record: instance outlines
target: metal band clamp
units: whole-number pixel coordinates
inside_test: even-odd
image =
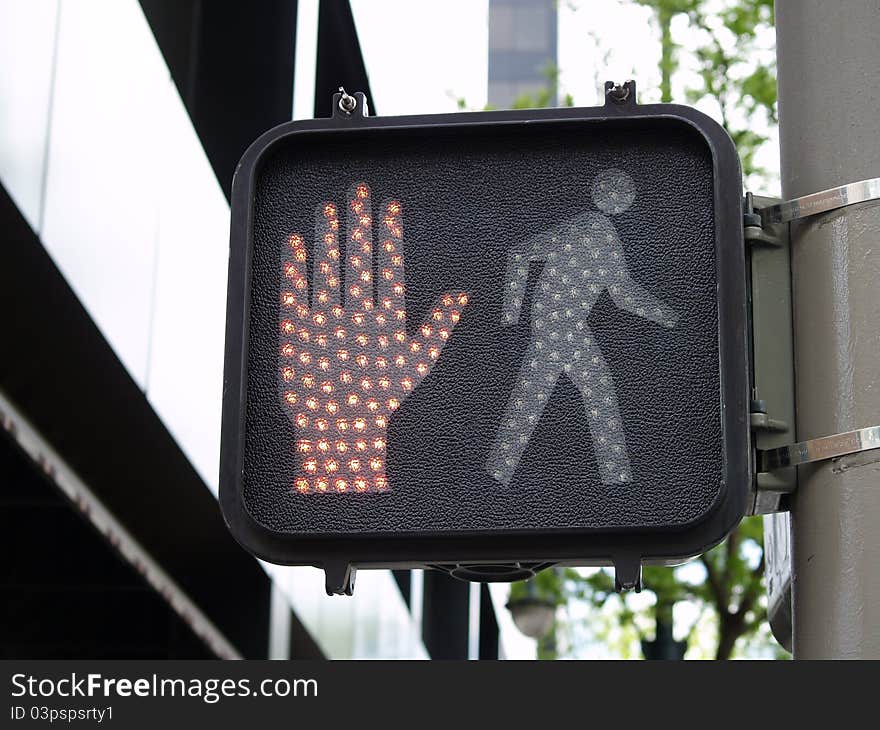
[[[835,210],[858,203],[880,199],[880,178],[873,178],[840,186],[762,208],[756,211],[760,215],[763,226],[784,223]]]
[[[830,459],[861,452],[880,448],[880,426],[873,426],[847,432],[809,440],[758,452],[758,472],[766,472],[781,468]]]

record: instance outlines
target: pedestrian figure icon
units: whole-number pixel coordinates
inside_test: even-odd
[[[599,174],[592,187],[592,202],[600,212],[586,211],[522,242],[509,253],[506,270],[503,315],[505,324],[514,325],[521,315],[530,263],[544,264],[532,297],[531,314],[531,338],[487,461],[488,474],[506,486],[510,482],[559,378],[566,376],[581,393],[600,474],[603,484],[624,484],[633,481],[624,430],[618,406],[615,385],[601,351],[586,322],[601,293],[606,290],[617,307],[670,329],[676,325],[678,314],[631,279],[618,233],[609,216],[625,213],[635,198],[635,186],[629,175],[617,169],[609,169]]]

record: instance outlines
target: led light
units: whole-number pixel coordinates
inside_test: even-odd
[[[383,248],[386,253],[392,253],[395,251],[395,247],[394,243],[390,240],[385,240],[382,245]]]
[[[346,350],[338,350],[336,354],[339,360],[344,362],[349,360],[349,352]]]
[[[321,290],[317,295],[316,299],[317,299],[318,303],[323,304],[327,304],[329,301],[329,293],[325,290]]]
[[[309,453],[312,449],[312,441],[305,439],[297,441],[297,450],[302,453]]]
[[[375,420],[376,426],[380,428],[386,428],[388,421],[387,416],[383,415],[378,415]]]
[[[292,391],[286,391],[284,395],[285,400],[288,404],[292,405],[296,404],[298,399],[296,393]]]
[[[295,308],[296,313],[299,318],[303,319],[307,318],[308,314],[308,309],[305,305],[301,305]]]
[[[386,210],[389,214],[394,216],[398,215],[401,211],[401,204],[397,201],[390,201],[387,206]]]
[[[370,461],[370,468],[374,471],[380,471],[383,466],[383,461],[378,457],[373,457]]]
[[[357,491],[362,492],[366,491],[368,487],[368,483],[367,480],[361,477],[359,477],[354,480],[354,486]]]
[[[335,481],[335,487],[338,492],[345,492],[348,487],[346,480],[340,478]]]
[[[295,233],[288,237],[288,241],[291,247],[296,248],[302,247],[304,245],[304,241],[301,235],[297,233]]]
[[[436,321],[442,321],[443,319],[443,313],[441,309],[437,308],[435,308],[432,312],[432,318]]]
[[[459,321],[460,317],[460,312],[456,310],[452,310],[450,313],[450,317],[453,323],[457,323]]]
[[[377,382],[378,386],[382,389],[387,390],[390,386],[390,382],[389,378],[385,377],[380,377]]]
[[[368,358],[365,354],[361,353],[355,357],[355,361],[358,366],[362,368],[366,368],[369,362]]]
[[[318,430],[322,432],[326,431],[328,427],[328,422],[324,419],[319,418],[315,421],[315,425]]]
[[[350,203],[351,208],[355,213],[359,215],[363,212],[364,207],[363,203],[358,200],[355,200]]]
[[[416,353],[420,351],[421,349],[421,345],[418,341],[414,341],[410,343],[410,348],[411,352]]]
[[[329,359],[325,357],[320,357],[317,362],[319,369],[325,372],[330,369],[330,363]]]
[[[285,357],[292,357],[295,353],[295,349],[293,345],[289,343],[285,343],[281,348],[281,354]]]
[[[352,393],[347,396],[346,402],[350,406],[356,406],[359,401],[359,397],[356,393]]]
[[[364,231],[359,227],[355,227],[352,231],[350,235],[351,240],[357,242],[361,241],[364,237]]]
[[[317,490],[322,492],[326,492],[329,486],[329,481],[324,477],[318,477],[315,482],[315,486]]]
[[[399,330],[394,333],[394,337],[397,342],[403,343],[406,339],[406,335],[404,331]]]
[[[339,256],[339,249],[334,247],[327,250],[327,256],[332,260],[338,260]]]
[[[366,451],[367,445],[366,441],[360,439],[355,441],[355,449],[360,452]]]
[[[450,335],[449,330],[445,329],[441,329],[439,330],[438,331],[438,335],[441,339],[446,340],[448,339]]]
[[[289,320],[283,320],[281,324],[281,328],[284,333],[289,334],[294,332],[296,328],[293,322]]]
[[[295,295],[291,292],[283,292],[281,296],[281,301],[284,306],[293,306],[296,301]]]
[[[322,439],[317,442],[317,446],[318,450],[325,453],[330,450],[330,446],[327,440]]]
[[[416,369],[419,375],[423,376],[426,375],[429,369],[426,363],[421,362],[417,364]]]
[[[380,327],[384,327],[387,321],[387,317],[381,313],[376,315],[375,320]]]
[[[341,418],[336,420],[336,425],[337,429],[341,432],[345,432],[349,428],[349,424],[347,420]]]
[[[295,370],[291,367],[287,366],[282,369],[282,379],[288,382],[292,380],[295,376]]]
[[[372,246],[369,240],[365,240],[361,242],[361,251],[365,254],[371,254],[372,250]]]
[[[366,427],[366,421],[362,418],[355,418],[353,422],[353,426],[356,431],[362,432]]]
[[[310,473],[315,473],[317,470],[317,461],[313,458],[308,458],[303,463],[303,469]]]
[[[375,364],[378,369],[386,369],[388,365],[388,361],[387,358],[379,356],[381,357],[376,358]]]
[[[384,450],[386,446],[386,442],[383,438],[378,438],[374,440],[373,445],[376,450]]]
[[[361,215],[358,219],[360,225],[364,227],[368,227],[371,225],[372,221],[371,217],[367,215]]]
[[[411,378],[407,377],[401,380],[401,384],[402,388],[406,391],[411,391],[413,387],[413,382]]]
[[[442,300],[441,300],[444,306],[448,307],[452,306],[453,302],[453,298],[449,295],[448,294],[443,296]]]
[[[400,401],[395,398],[390,398],[387,403],[389,410],[393,411],[397,409],[400,405]]]
[[[383,308],[387,310],[388,310],[392,309],[393,305],[392,300],[387,298],[384,298],[381,303]]]
[[[406,361],[405,357],[401,354],[400,354],[396,356],[395,357],[395,365],[400,368],[405,366],[406,365]]]
[[[296,425],[300,428],[305,428],[309,425],[309,420],[305,413],[298,413],[295,418]]]
[[[342,440],[336,441],[336,449],[338,453],[344,453],[348,450],[348,446],[346,442]]]
[[[307,478],[300,477],[295,480],[294,484],[297,491],[301,493],[305,493],[309,491],[309,482]]]
[[[377,339],[379,346],[383,349],[387,348],[389,341],[387,335],[380,335]]]
[[[406,319],[406,315],[404,310],[400,309],[395,311],[395,316],[397,320],[402,321]]]
[[[458,296],[458,304],[463,307],[466,306],[469,300],[467,295],[463,293]]]
[[[338,319],[344,315],[344,309],[339,305],[333,307],[331,311],[334,317]]]
[[[321,347],[326,347],[328,343],[327,336],[324,334],[320,334],[315,338],[317,344]]]
[[[321,385],[321,389],[323,393],[330,395],[333,391],[333,386],[332,382],[328,381],[324,381]]]
[[[337,214],[337,210],[335,205],[331,203],[326,203],[323,208],[323,213],[325,217],[330,218],[334,218]]]
[[[378,410],[379,406],[378,402],[374,400],[367,400],[366,406],[369,411],[374,412]]]
[[[346,371],[342,371],[339,376],[340,382],[344,384],[350,384],[353,380],[351,373]]]
[[[431,337],[432,333],[432,329],[429,325],[425,325],[421,328],[421,332],[424,337],[427,338]]]
[[[403,259],[400,254],[396,254],[391,256],[391,261],[392,265],[399,267],[403,265]]]
[[[352,317],[353,322],[356,324],[361,325],[365,320],[364,314],[360,312],[356,312]]]
[[[360,384],[362,388],[364,391],[368,391],[372,388],[372,384],[369,378],[365,378],[361,380]]]
[[[306,398],[305,404],[309,410],[315,410],[318,408],[319,404],[317,399],[313,397]]]
[[[428,349],[429,356],[433,359],[438,359],[440,355],[440,350],[437,346],[433,346]]]
[[[313,315],[313,320],[317,326],[323,326],[326,322],[326,317],[323,313],[319,312]]]
[[[376,488],[381,491],[388,489],[388,479],[383,475],[379,475],[381,476],[377,476],[375,480]]]
[[[338,412],[339,408],[338,403],[334,401],[329,401],[326,405],[326,410],[330,415],[334,415]]]
[[[349,467],[351,471],[356,472],[360,469],[361,465],[360,460],[355,458],[349,461]]]
[[[382,274],[383,278],[389,281],[393,280],[394,278],[394,274],[392,270],[387,268],[382,270]]]
[[[328,287],[335,289],[339,286],[339,280],[337,277],[330,275],[327,280]]]
[[[356,188],[356,197],[359,199],[366,199],[369,195],[369,190],[367,186],[363,184],[359,184]]]
[[[371,273],[369,271],[365,270],[361,272],[360,277],[361,281],[365,283],[369,283],[371,281],[372,277]]]
[[[404,292],[404,285],[398,282],[393,286],[392,290],[396,296],[403,296]]]
[[[350,288],[349,292],[353,297],[358,298],[362,295],[362,289],[358,285],[354,285]]]

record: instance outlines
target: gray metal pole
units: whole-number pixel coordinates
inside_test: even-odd
[[[880,0],[776,0],[780,130],[783,196],[787,199],[880,175]],[[880,423],[880,203],[865,203],[793,225],[792,250],[798,440],[808,439]],[[874,451],[800,469],[799,485],[793,507],[793,561],[794,653],[797,658],[880,658],[880,454]]]

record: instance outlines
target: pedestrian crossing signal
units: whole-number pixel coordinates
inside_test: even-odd
[[[731,141],[716,124],[692,108],[613,101],[600,108],[456,114],[437,117],[370,118],[360,94],[353,110],[339,109],[333,118],[280,125],[256,141],[241,160],[233,188],[220,500],[227,523],[243,546],[265,560],[324,567],[330,592],[350,592],[354,567],[435,567],[472,580],[510,580],[554,564],[615,564],[621,584],[636,584],[641,563],[677,561],[698,554],[723,539],[744,514],[751,481],[748,393],[747,307],[738,164]]]

